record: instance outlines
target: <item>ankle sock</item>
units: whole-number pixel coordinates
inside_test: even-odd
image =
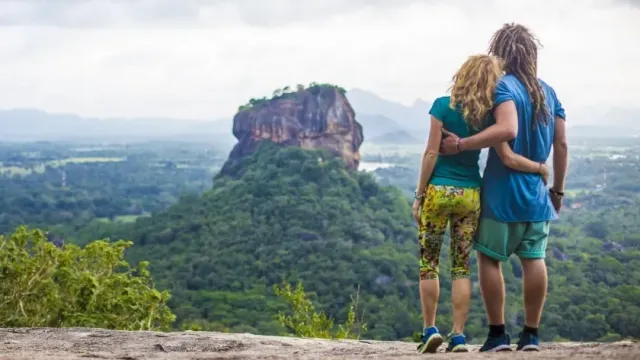
[[[538,335],[538,328],[529,327],[525,325],[523,329],[523,333],[527,333],[533,335],[537,337]]]
[[[429,327],[424,327],[423,330],[423,334],[427,334],[427,333],[430,329],[434,329],[436,331],[434,332],[439,332],[439,331],[436,326],[431,326]]]
[[[489,325],[489,336],[492,337],[496,337],[501,336],[505,334],[505,325],[503,324],[499,325]]]

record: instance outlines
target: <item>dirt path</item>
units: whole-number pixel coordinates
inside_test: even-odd
[[[395,342],[355,341],[337,341],[259,336],[247,334],[229,334],[198,332],[157,333],[151,332],[128,332],[87,329],[0,329],[0,360],[76,360],[99,359],[128,360],[168,360],[257,359],[421,359],[428,355],[418,356],[415,351],[415,344]],[[478,353],[476,346],[469,354],[439,354],[430,356],[445,359],[484,359],[488,357],[498,359],[640,359],[640,342],[620,342],[611,344],[579,343],[562,343],[546,344],[541,353],[507,353],[486,355]]]

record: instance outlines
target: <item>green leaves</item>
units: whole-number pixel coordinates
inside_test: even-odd
[[[166,304],[171,295],[166,291],[160,292],[154,288],[149,272],[147,262],[142,262],[137,270],[123,260],[124,251],[133,244],[127,241],[110,242],[104,241],[94,241],[83,248],[73,245],[58,248],[47,241],[45,235],[39,230],[31,230],[21,227],[7,237],[0,236],[0,327],[94,327],[125,330],[168,330],[176,318]]]
[[[275,284],[274,289],[274,293],[283,299],[290,306],[289,315],[279,311],[277,318],[283,326],[289,329],[298,337],[322,338],[351,339],[359,338],[360,333],[367,330],[366,324],[356,319],[357,315],[358,295],[352,302],[349,308],[346,322],[338,327],[336,332],[334,329],[334,320],[327,317],[324,312],[317,313],[314,306],[308,297],[301,282],[300,281],[294,289],[286,282],[279,286]],[[353,328],[357,325],[356,329]]]
[[[324,312],[317,313],[314,306],[305,293],[302,283],[299,283],[294,290],[288,282],[279,287],[278,285],[274,285],[274,293],[278,296],[283,298],[290,305],[290,314],[286,315],[281,312],[277,316],[282,325],[293,331],[297,337],[326,338],[331,338],[331,331],[333,328],[333,320],[327,318]]]

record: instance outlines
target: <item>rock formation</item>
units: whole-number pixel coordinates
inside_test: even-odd
[[[223,175],[228,165],[255,151],[258,143],[265,139],[284,146],[296,146],[306,149],[324,149],[337,156],[341,156],[349,169],[358,169],[360,157],[359,148],[363,141],[363,128],[355,119],[355,113],[344,94],[344,90],[330,85],[313,85],[307,88],[299,86],[297,91],[281,93],[271,99],[251,100],[249,104],[240,108],[233,121],[233,134],[238,140],[222,170]]]

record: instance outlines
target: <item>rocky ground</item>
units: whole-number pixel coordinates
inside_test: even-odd
[[[166,359],[178,360],[189,359],[207,360],[218,359],[419,359],[428,356],[450,359],[483,359],[487,357],[501,359],[640,359],[640,342],[622,342],[607,344],[585,343],[561,343],[545,344],[542,353],[523,353],[479,354],[476,346],[471,353],[459,354],[416,355],[415,344],[399,342],[349,341],[337,341],[259,336],[247,334],[229,334],[198,332],[182,332],[168,333],[111,331],[91,329],[0,329],[0,359],[23,360],[76,360],[99,359],[129,360]]]

